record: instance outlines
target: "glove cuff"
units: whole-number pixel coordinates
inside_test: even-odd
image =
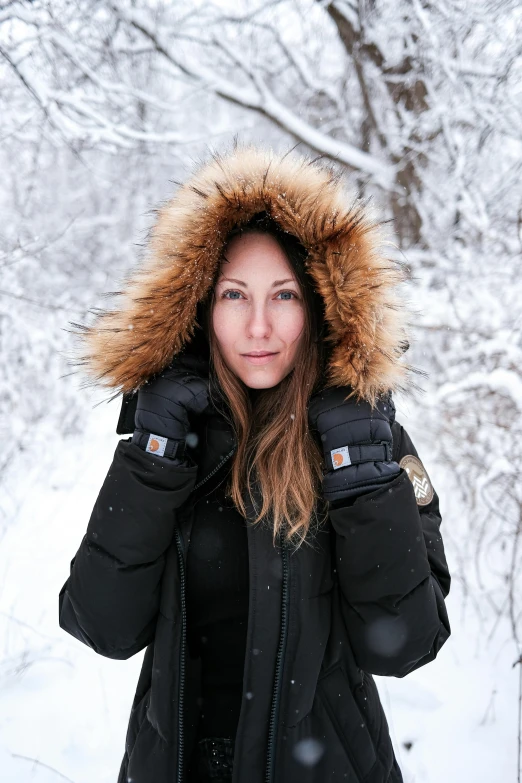
[[[325,467],[327,472],[351,465],[354,465],[366,462],[388,462],[392,461],[392,445],[387,441],[381,441],[380,443],[362,444],[357,444],[346,446],[324,451]]]
[[[182,459],[185,454],[185,440],[173,439],[158,435],[146,431],[135,429],[130,441],[143,450],[154,455],[167,457],[173,459]]]
[[[340,500],[355,497],[376,490],[397,479],[401,472],[401,468],[395,461],[385,463],[379,463],[378,467],[368,465],[366,470],[358,476],[355,472],[358,468],[351,467],[339,472],[329,472],[323,477],[322,486],[324,499],[329,501]]]

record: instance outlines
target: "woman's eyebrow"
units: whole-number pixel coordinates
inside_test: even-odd
[[[223,277],[217,282],[227,281],[236,283],[246,288],[249,286],[243,281],[237,279],[231,278]],[[288,282],[295,282],[294,278],[287,278],[289,279],[277,280],[273,282],[272,287],[278,286]]]

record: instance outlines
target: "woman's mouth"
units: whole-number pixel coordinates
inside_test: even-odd
[[[256,365],[265,364],[272,360],[277,354],[277,352],[254,352],[249,354],[243,354],[242,356],[251,363]]]

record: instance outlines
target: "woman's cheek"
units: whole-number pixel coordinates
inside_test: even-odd
[[[292,311],[281,313],[278,319],[278,330],[285,343],[292,344],[301,334],[303,330],[305,322],[304,315],[302,308],[296,306]]]
[[[232,308],[226,309],[220,305],[216,305],[213,315],[213,323],[214,331],[220,343],[225,346],[230,344],[238,330],[242,319],[240,313]]]

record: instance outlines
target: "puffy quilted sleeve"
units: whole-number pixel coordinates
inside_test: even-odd
[[[59,594],[59,626],[101,655],[116,659],[127,659],[148,645],[153,639],[159,607],[161,584],[166,552],[172,539],[176,522],[176,512],[189,496],[196,481],[197,466],[188,462],[182,464],[149,454],[129,440],[119,440],[111,464],[92,511],[86,533],[70,565],[70,574]]]
[[[336,566],[345,623],[356,660],[360,668],[372,674],[402,677],[433,660],[451,632],[445,601],[450,589],[450,578],[440,529],[441,521],[438,497],[413,443],[405,429],[396,420],[392,427],[394,441],[393,458],[401,467],[401,472],[393,481],[350,502],[338,501],[330,506],[329,513],[335,533]]]

